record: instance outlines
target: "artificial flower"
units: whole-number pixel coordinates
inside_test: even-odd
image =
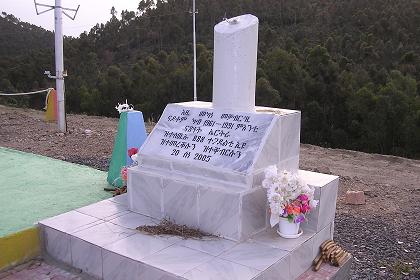
[[[308,200],[308,196],[305,194],[300,194],[298,197],[299,200],[303,201],[307,201]]]
[[[134,155],[137,154],[138,150],[138,148],[132,147],[134,148],[130,148],[128,151],[128,155],[130,158]]]
[[[133,162],[137,163],[138,161],[138,154],[133,154],[131,157],[131,158],[133,161]]]
[[[305,215],[301,214],[299,215],[297,215],[294,220],[294,223],[300,223],[304,221],[305,219]]]
[[[305,214],[305,213],[309,212],[310,208],[311,209],[309,205],[307,204],[303,204],[301,207],[301,213]]]
[[[317,207],[319,201],[317,200],[311,200],[309,204],[311,208],[313,208]]]
[[[121,170],[121,176],[122,180],[127,181],[127,167],[123,167]]]
[[[292,222],[299,223],[305,221],[305,215],[309,213],[312,209],[316,207],[317,203],[314,199],[314,188],[306,184],[302,178],[297,173],[293,173],[286,170],[279,171],[275,165],[274,165],[267,168],[264,173],[265,177],[262,183],[262,187],[267,188],[267,196],[271,215],[270,219],[270,223],[273,227],[279,221],[279,217],[286,217]]]

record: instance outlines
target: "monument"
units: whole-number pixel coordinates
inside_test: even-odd
[[[338,177],[319,173],[298,170],[300,142],[300,111],[255,106],[255,86],[257,55],[258,19],[251,15],[243,15],[217,23],[214,29],[214,61],[213,102],[187,102],[167,105],[159,121],[138,152],[138,165],[128,169],[128,193],[63,214],[40,222],[45,254],[100,279],[137,279],[158,280],[187,279],[191,280],[248,279],[273,280],[310,279],[312,262],[319,253],[321,244],[333,236]],[[297,172],[310,185],[315,188],[315,199],[320,201],[318,207],[309,214],[309,222],[302,225],[303,234],[295,239],[282,238],[270,227],[266,191],[261,185],[265,168],[275,164],[279,169]],[[185,224],[219,236],[220,238],[199,240],[189,239],[183,240],[174,236],[151,236],[135,230],[139,225],[153,225],[163,218],[168,218],[179,224]],[[347,278],[350,261],[346,261],[344,267],[330,270],[326,275],[341,279]]]
[[[166,217],[178,223],[200,228],[204,231],[239,241],[267,228],[266,217],[267,212],[266,199],[266,192],[261,186],[264,169],[275,163],[279,168],[297,172],[299,161],[300,129],[300,111],[255,106],[255,89],[257,54],[258,20],[254,15],[244,15],[217,24],[214,29],[214,59],[213,102],[190,102],[167,105],[159,121],[139,152],[139,166],[129,169],[128,187],[130,210],[159,219]]]

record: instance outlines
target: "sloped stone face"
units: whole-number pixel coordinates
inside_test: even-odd
[[[139,157],[145,159],[141,164],[145,166],[149,164],[157,166],[159,160],[168,161],[179,171],[184,172],[182,166],[214,170],[225,172],[248,174],[252,172],[255,163],[267,134],[271,130],[274,119],[281,117],[271,112],[242,112],[219,110],[202,106],[197,102],[185,104],[168,104],[152,132],[139,151]],[[284,116],[295,114],[285,112]],[[196,173],[198,170],[191,171]]]
[[[212,109],[211,103],[201,102],[188,102],[190,103],[169,104],[157,125],[139,152],[139,165],[146,168],[160,169],[164,172],[171,172],[181,175],[186,174],[198,180],[209,179],[222,181],[249,189],[258,186],[258,182],[252,177],[259,176],[268,165],[276,165],[281,169],[297,171],[299,163],[300,139],[300,112],[296,111],[264,107],[256,107],[255,113],[223,112]],[[196,130],[192,130],[190,122],[201,123],[195,126]],[[208,127],[203,124],[207,121],[206,125],[213,125],[214,129],[210,131]],[[234,157],[230,157],[229,151],[236,153]],[[190,114],[191,116],[181,115]]]

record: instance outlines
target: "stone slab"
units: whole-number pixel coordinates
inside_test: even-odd
[[[168,104],[160,119],[139,152],[140,157],[145,155],[177,161],[194,163],[194,165],[212,166],[224,169],[246,173],[256,159],[258,150],[275,115],[268,113],[258,113],[232,112],[221,110],[188,107],[178,104]]]
[[[88,274],[100,279],[128,279],[134,275],[142,279],[191,279],[242,279],[296,279],[308,270],[321,242],[329,238],[331,234],[332,224],[315,233],[309,232],[294,240],[284,239],[275,234],[273,229],[269,229],[241,242],[236,242],[221,238],[207,238],[203,240],[185,239],[174,236],[154,236],[146,235],[132,229],[143,224],[150,224],[157,221],[150,218],[130,211],[110,220],[102,215],[103,211],[98,212],[92,211],[98,216],[95,221],[80,215],[81,224],[76,229],[63,226],[68,222],[74,221],[75,215],[80,216],[73,212],[52,218],[40,222],[41,230],[43,234],[43,252],[57,260],[68,264]],[[106,200],[115,204],[125,206],[126,198]]]
[[[213,181],[201,181],[197,183],[192,183],[188,180],[184,180],[182,176],[162,176],[161,172],[157,169],[130,168],[128,172],[129,176],[128,194],[131,210],[140,214],[159,219],[164,217],[169,218],[179,224],[185,224],[222,237],[237,241],[244,240],[268,227],[268,218],[266,190],[261,187],[255,187],[251,189],[246,189],[230,186],[226,183],[218,184]],[[315,186],[315,198],[319,200],[319,205],[309,216],[309,221],[302,224],[303,231],[315,233],[323,229],[334,220],[338,182],[338,177],[334,176],[306,171],[300,171],[302,178],[310,185]]]
[[[267,212],[265,189],[257,188],[246,190],[234,186],[230,187],[225,184],[217,185],[213,182],[207,183],[201,181],[197,184],[184,181],[179,177],[160,177],[160,173],[150,168],[146,171],[134,168],[129,170],[129,180],[135,178],[128,187],[130,209],[135,212],[156,219],[168,218],[177,223],[199,228],[204,231],[233,240],[243,240],[255,233],[264,230],[267,226],[266,222]]]
[[[186,181],[199,181],[203,180],[212,181],[216,184],[226,183],[248,189],[259,185],[262,180],[255,180],[254,177],[260,175],[267,166],[275,164],[281,169],[296,171],[299,165],[300,133],[300,112],[296,111],[262,107],[256,107],[256,111],[252,113],[233,113],[212,109],[211,103],[199,102],[168,104],[161,118],[139,152],[139,169],[151,168],[159,171],[162,176],[181,176]]]

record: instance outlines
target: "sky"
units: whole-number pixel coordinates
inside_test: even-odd
[[[104,23],[109,20],[111,16],[110,11],[113,5],[116,9],[119,16],[122,10],[136,11],[140,0],[62,0],[62,6],[68,8],[76,8],[80,3],[80,7],[77,15],[74,21],[63,15],[63,29],[64,35],[78,37],[82,33],[89,30],[98,23]],[[37,15],[35,9],[33,0],[0,0],[0,12],[5,12],[13,15],[21,20],[44,28],[53,31],[54,27],[54,11],[50,11],[40,15]],[[54,5],[55,0],[35,0],[39,3],[50,5]],[[42,6],[37,9],[40,10],[44,9]]]

